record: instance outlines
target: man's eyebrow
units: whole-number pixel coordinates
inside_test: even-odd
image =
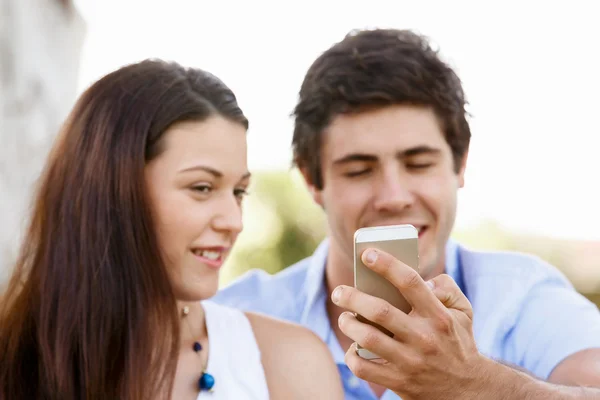
[[[411,157],[422,154],[438,154],[442,151],[440,149],[425,145],[420,145],[401,151],[396,154],[396,158],[401,159]],[[374,155],[370,154],[362,153],[353,153],[342,156],[334,161],[333,162],[334,165],[342,165],[347,163],[356,162],[372,162],[377,161],[378,157]]]
[[[432,147],[425,145],[421,145],[407,149],[397,153],[396,157],[400,159],[411,157],[418,155],[425,154],[437,154],[442,153],[440,149]]]
[[[353,153],[344,156],[338,159],[333,162],[334,165],[339,165],[352,162],[369,162],[376,161],[377,157],[373,155],[360,153]]]

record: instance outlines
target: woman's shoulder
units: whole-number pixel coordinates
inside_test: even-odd
[[[327,345],[312,331],[298,324],[273,318],[265,315],[251,312],[245,312],[253,330],[260,351],[264,369],[272,399],[284,398],[291,393],[296,393],[303,398],[320,399],[343,399],[343,393],[339,374]]]
[[[272,317],[264,314],[253,312],[244,312],[250,322],[258,341],[260,336],[270,341],[272,345],[283,346],[292,346],[296,347],[300,344],[318,348],[321,351],[325,351],[329,352],[324,342],[312,331],[296,323],[291,322]]]

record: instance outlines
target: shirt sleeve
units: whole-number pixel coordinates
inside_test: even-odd
[[[514,352],[520,360],[519,364],[542,379],[547,380],[554,368],[567,357],[582,350],[593,348],[600,348],[600,312],[597,306],[576,291],[566,282],[559,279],[550,279],[534,286],[526,297],[518,316],[511,335],[507,338],[511,343]]]

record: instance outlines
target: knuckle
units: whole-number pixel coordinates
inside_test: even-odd
[[[419,383],[415,382],[414,378],[409,375],[395,375],[393,383],[390,387],[390,389],[398,393],[403,393],[403,396],[407,396],[406,399],[416,399],[423,395]]]
[[[375,311],[373,315],[373,322],[381,324],[387,321],[390,315],[391,311],[391,306],[388,302],[383,302],[380,306],[376,307]]]
[[[447,288],[444,287],[440,288],[436,291],[436,296],[440,301],[440,302],[446,306],[449,306],[451,302],[452,298],[452,293],[447,290]]]
[[[473,325],[472,324],[472,311],[470,314],[468,311],[461,313],[460,312],[457,316],[457,323],[460,327],[467,328],[467,330],[471,331]]]
[[[428,356],[436,354],[438,351],[437,338],[435,333],[431,332],[423,332],[418,335],[419,339],[419,343],[425,355],[429,355]],[[422,366],[422,360],[414,360],[413,359],[414,363],[413,367],[416,369],[417,366]]]
[[[421,279],[419,274],[414,270],[410,269],[412,270],[407,271],[406,275],[403,278],[400,283],[403,288],[407,288],[409,289],[417,287],[419,284]]]
[[[387,274],[388,273],[393,269],[395,260],[391,257],[386,255],[381,255],[382,259],[382,272],[383,272]]]
[[[454,280],[447,274],[441,274],[436,278],[437,280],[436,284],[440,287],[446,288],[450,288],[454,284]]]
[[[361,344],[362,347],[368,348],[372,348],[377,345],[380,341],[380,340],[379,336],[377,332],[373,330],[371,330],[365,334]]]
[[[451,334],[454,330],[455,326],[454,324],[454,320],[451,314],[447,310],[443,310],[445,311],[439,313],[435,320],[435,326],[437,331],[446,334]]]
[[[425,372],[426,368],[424,358],[416,355],[406,357],[404,362],[405,374],[411,377],[411,380]]]

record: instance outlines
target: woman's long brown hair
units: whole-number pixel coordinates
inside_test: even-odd
[[[157,60],[147,60],[120,69],[100,79],[80,97],[57,138],[39,182],[27,232],[9,284],[0,302],[0,399],[112,400],[121,399],[142,400],[168,397],[172,389],[179,347],[179,320],[174,296],[158,243],[144,177],[144,165],[162,152],[161,136],[170,125],[185,120],[202,120],[215,113],[248,126],[233,93],[217,78],[207,72]]]

